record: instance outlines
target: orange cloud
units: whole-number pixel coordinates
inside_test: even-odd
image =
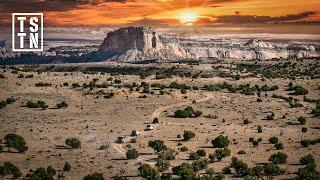
[[[288,23],[301,22],[311,23],[320,21],[320,0],[312,0],[305,1],[297,0],[283,1],[275,0],[182,0],[62,0],[11,0],[9,1],[1,1],[0,6],[1,24],[11,24],[11,12],[44,12],[45,16],[45,23],[48,25],[103,25],[113,26],[136,25],[169,26],[184,25],[180,21],[182,13],[187,11],[197,15],[196,20],[194,24],[203,26],[210,25],[217,23],[221,24],[226,23],[235,23],[240,21],[242,23],[261,23],[284,22]]]

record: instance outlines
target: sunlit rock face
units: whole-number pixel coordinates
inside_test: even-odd
[[[175,37],[164,35],[159,35],[149,27],[125,27],[112,32],[109,32],[98,50],[98,54],[103,56],[104,60],[111,61],[117,61],[121,62],[128,61],[153,60],[163,60],[172,61],[186,59],[214,58],[216,59],[255,60],[285,59],[294,58],[302,58],[319,57],[319,52],[316,51],[314,46],[301,45],[282,45],[266,42],[260,39],[251,39],[242,45],[237,42],[233,42],[228,44],[217,44],[213,41],[209,41],[205,42],[194,40],[187,43],[181,42]]]
[[[108,60],[125,61],[145,60],[156,59],[161,59],[165,60],[170,59],[177,59],[184,58],[188,56],[186,50],[182,47],[180,45],[177,38],[168,37],[164,36],[160,36],[154,31],[150,28],[144,27],[130,27],[126,28],[122,28],[112,32],[109,32],[100,47],[98,53],[103,54],[109,54]]]
[[[152,28],[140,27],[129,27],[127,28],[122,28],[115,31],[109,32],[103,42],[99,50],[101,52],[106,52],[118,54],[119,53],[123,53],[129,50],[134,50],[143,51],[154,48],[155,49],[159,48],[161,45],[159,41],[159,38],[157,37],[155,32],[150,29]]]

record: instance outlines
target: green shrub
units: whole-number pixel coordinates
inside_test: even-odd
[[[150,142],[149,140],[148,146],[152,148],[157,152],[160,152],[168,148],[166,146],[164,143],[164,141],[160,140],[151,140]]]
[[[287,161],[287,155],[285,153],[281,152],[277,152],[277,153],[272,154],[269,158],[268,160],[275,164],[285,164]]]
[[[299,168],[297,174],[297,178],[295,179],[302,180],[319,180],[320,178],[320,172],[316,170],[316,165],[312,163],[310,163],[306,165],[307,166],[303,168]]]
[[[189,160],[197,160],[201,158],[196,152],[191,152],[189,155]]]
[[[34,85],[37,87],[48,87],[53,85],[50,83],[39,82]]]
[[[186,118],[190,116],[190,114],[186,111],[182,110],[179,110],[175,111],[175,113],[174,117],[177,118]]]
[[[68,172],[69,171],[71,170],[71,166],[67,161],[64,165],[63,170],[64,171]]]
[[[178,176],[182,179],[194,179],[196,177],[196,173],[193,168],[192,165],[191,165],[187,163],[183,163],[180,165],[172,168],[173,172],[173,174],[174,174]]]
[[[207,156],[206,155],[206,151],[204,149],[200,149],[195,152],[200,156],[203,157]]]
[[[22,176],[22,174],[19,169],[18,167],[13,164],[9,162],[4,162],[4,165],[2,166],[0,166],[0,177],[3,177],[11,175],[13,178],[11,179],[17,179]],[[4,179],[6,179],[5,177]]]
[[[3,151],[3,148],[0,144],[0,153],[4,152]]]
[[[311,115],[312,113],[315,117],[319,117],[320,115],[320,106],[319,105],[314,109],[312,110]]]
[[[248,119],[244,119],[243,122],[246,126],[248,124],[251,123]]]
[[[157,166],[159,171],[162,172],[166,170],[170,167],[170,162],[169,161],[164,159],[158,158],[155,165]]]
[[[242,150],[238,151],[238,154],[246,154],[246,151]]]
[[[185,89],[181,89],[180,92],[181,90],[181,94],[187,94],[187,90]]]
[[[31,101],[28,101],[26,106],[29,108],[38,108],[47,109],[48,107],[44,101],[39,101],[35,102]]]
[[[169,160],[174,160],[175,158],[176,152],[174,150],[170,149],[167,149],[163,150],[160,154],[159,152],[158,156],[160,159]]]
[[[269,120],[274,120],[275,114],[272,112],[271,114],[267,115],[266,119]]]
[[[301,125],[305,125],[306,123],[306,118],[302,116],[301,115],[298,119],[298,121],[299,121]]]
[[[75,88],[82,87],[78,84],[80,83],[72,83],[72,88]]]
[[[227,148],[223,148],[225,149],[218,149],[215,151],[215,155],[218,161],[221,161],[222,159],[231,155],[231,150]]]
[[[179,110],[175,111],[175,113],[174,117],[177,118],[181,118],[194,117],[198,117],[202,115],[202,112],[200,111],[194,111],[194,109],[190,106],[187,107],[183,110]]]
[[[96,173],[91,174],[87,175],[82,179],[84,180],[104,180],[103,174],[101,173],[96,172]]]
[[[56,175],[56,170],[54,169],[50,166],[48,166],[47,169],[46,169],[42,167],[38,168],[32,173],[30,174],[28,174],[25,176],[29,178],[27,179],[36,180],[53,180],[55,175]]]
[[[272,176],[280,175],[284,173],[284,171],[280,169],[280,167],[272,163],[267,163],[264,167],[264,171],[265,175]]]
[[[127,160],[128,159],[137,159],[139,156],[139,152],[135,149],[129,149],[126,153]]]
[[[215,162],[217,158],[216,159],[216,154],[214,153],[210,153],[208,157],[209,158],[211,162]]]
[[[293,86],[290,90],[293,90],[295,92],[292,94],[297,95],[304,95],[308,94],[308,90],[303,87],[299,85],[295,85],[297,86]]]
[[[81,143],[79,139],[75,138],[68,138],[65,140],[65,144],[73,149],[76,149],[81,148]]]
[[[159,172],[155,169],[153,169],[150,165],[146,164],[141,165],[139,168],[138,168],[140,176],[146,179],[158,179],[159,177]]]
[[[187,141],[195,137],[196,136],[194,132],[191,131],[187,131],[185,130],[183,135],[184,139],[184,141]]]
[[[269,140],[270,143],[273,144],[277,144],[279,141],[277,137],[270,137]]]
[[[310,141],[311,140],[302,140],[300,143],[303,147],[307,147],[311,144]]]
[[[1,109],[7,106],[7,101],[1,100],[0,103],[0,109]]]
[[[62,108],[67,108],[68,106],[68,105],[65,101],[61,101],[63,102],[57,104],[57,108],[61,109]]]
[[[5,143],[6,146],[12,148],[16,149],[19,152],[23,152],[27,150],[28,150],[28,146],[27,146],[25,141],[24,138],[16,134],[9,134],[4,137]]]
[[[315,161],[314,157],[310,154],[307,155],[300,158],[300,162],[302,165],[306,165],[311,163],[315,163]]]
[[[227,136],[220,135],[213,140],[212,141],[213,147],[216,148],[224,148],[229,146],[230,141],[229,141]]]
[[[16,101],[15,100],[15,99],[11,97],[6,99],[7,104],[11,104]]]
[[[0,74],[0,79],[5,79],[5,76],[2,74]]]
[[[307,130],[307,127],[302,127],[302,131],[303,133],[307,132],[308,128]]]
[[[255,165],[252,169],[252,170],[254,174],[254,176],[261,177],[262,177],[263,173],[263,169],[264,171],[263,167],[262,167],[258,165],[256,167]]]
[[[196,161],[192,163],[192,167],[194,171],[199,171],[207,168],[209,163],[208,159],[204,158],[197,160]]]
[[[188,149],[186,146],[184,146],[180,148],[181,152],[185,152],[189,150]]]
[[[277,150],[281,150],[284,149],[283,143],[277,143],[276,145],[275,143],[275,147]]]
[[[262,128],[259,124],[257,129],[258,131],[258,133],[262,133]]]
[[[248,165],[241,160],[237,159],[239,158],[234,157],[232,158],[231,167],[234,168],[237,174],[242,177],[247,175],[248,167]]]
[[[161,177],[159,178],[162,180],[173,180],[172,175],[171,173],[162,173]]]

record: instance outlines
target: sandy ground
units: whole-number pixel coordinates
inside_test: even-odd
[[[73,82],[87,83],[94,78],[99,78],[99,83],[105,82],[110,75],[95,74],[90,75],[79,72],[70,73],[44,72],[40,74],[29,72],[19,72],[25,75],[34,74],[32,79],[19,78],[8,70],[0,69],[1,73],[5,75],[6,79],[0,79],[1,100],[12,97],[17,101],[0,110],[0,139],[9,133],[15,133],[24,137],[29,147],[28,151],[21,153],[12,153],[6,152],[0,153],[0,164],[6,161],[10,161],[19,167],[25,176],[29,170],[51,165],[57,169],[62,169],[65,162],[69,162],[72,167],[71,171],[65,173],[66,179],[80,179],[87,174],[95,172],[102,172],[107,180],[120,173],[133,179],[140,179],[137,169],[141,163],[154,164],[155,153],[148,145],[148,141],[157,139],[164,140],[166,145],[179,153],[175,160],[171,161],[172,166],[178,165],[182,162],[193,162],[188,159],[189,152],[199,149],[205,149],[208,154],[215,151],[210,141],[220,134],[228,135],[229,139],[233,142],[229,147],[232,152],[232,156],[236,156],[243,160],[251,166],[260,163],[266,163],[270,155],[278,151],[268,141],[269,137],[277,136],[284,145],[284,151],[288,156],[288,163],[280,166],[287,172],[275,179],[282,179],[294,177],[294,173],[300,167],[299,158],[310,153],[316,158],[316,162],[320,161],[320,144],[302,148],[299,142],[302,139],[312,139],[319,138],[319,119],[313,117],[310,112],[316,105],[302,101],[303,96],[296,96],[304,106],[291,109],[285,101],[270,97],[275,94],[288,96],[289,91],[285,91],[289,82],[302,85],[309,90],[308,98],[319,99],[320,92],[317,88],[320,83],[319,79],[298,78],[294,81],[287,79],[268,79],[262,83],[261,78],[248,78],[237,81],[226,78],[191,79],[187,78],[174,77],[163,80],[155,80],[153,76],[141,81],[138,76],[129,75],[116,77],[124,82],[160,82],[166,84],[176,81],[199,86],[206,84],[226,81],[235,85],[247,83],[254,84],[279,85],[279,90],[262,93],[262,103],[256,101],[256,95],[250,96],[222,91],[218,92],[208,92],[201,90],[193,90],[184,95],[178,90],[165,89],[166,95],[159,95],[159,90],[153,90],[155,94],[148,94],[146,98],[138,98],[143,93],[135,92],[129,92],[128,88],[119,88],[109,87],[103,90],[107,92],[115,92],[116,96],[108,100],[98,95],[84,95],[88,90],[70,88]],[[203,111],[203,116],[196,118],[177,119],[172,117],[175,110],[185,107],[190,104],[194,109]],[[81,149],[56,148],[69,137],[76,137],[80,139],[82,144]],[[137,143],[130,143],[130,138],[123,144],[114,143],[119,136],[130,136],[132,130],[138,130],[144,133],[136,138]],[[23,106],[30,100],[44,100],[50,107],[45,110],[28,108]],[[230,164],[231,156],[208,166],[218,173],[224,167]],[[178,133],[182,135],[184,130],[193,130],[197,137],[186,143],[177,138]],[[131,147],[137,149],[141,155],[137,160],[126,160],[125,153]],[[290,121],[296,120],[300,116],[307,117],[307,125],[286,125]],[[154,131],[143,131],[155,116],[159,118],[160,123],[154,126]],[[253,147],[249,141],[249,137],[262,138],[262,143],[257,147]],[[36,82],[48,82],[54,84],[50,87],[34,87]],[[65,109],[56,109],[56,104],[65,101],[70,105]],[[271,122],[263,119],[272,112],[276,113],[275,120]],[[179,152],[179,143],[188,147],[188,152]],[[253,122],[247,125],[242,124],[245,117]],[[257,133],[257,125],[263,126],[263,133]],[[308,133],[301,133],[301,127],[308,127]],[[203,117],[210,114],[217,115],[216,119]],[[240,150],[245,150],[248,154],[240,155],[236,154]],[[100,145],[107,145],[107,149],[99,150]],[[69,82],[69,87],[60,86],[65,82]],[[194,99],[197,103],[192,103]]]

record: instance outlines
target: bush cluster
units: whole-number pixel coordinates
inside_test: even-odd
[[[184,141],[187,141],[195,137],[196,136],[194,132],[193,131],[189,131],[185,130],[183,135]]]
[[[65,101],[61,101],[63,102],[57,104],[57,108],[61,109],[62,108],[67,108],[68,106],[68,105]]]
[[[37,87],[48,87],[53,85],[50,83],[39,82],[34,85]]]
[[[160,152],[167,149],[167,147],[164,143],[164,141],[160,140],[151,140],[150,142],[149,140],[148,146],[152,148],[157,152]]]
[[[183,110],[179,110],[175,111],[175,113],[174,117],[177,118],[181,118],[194,117],[198,117],[202,115],[202,112],[200,111],[196,111],[190,106],[187,107]]]
[[[79,139],[72,137],[73,138],[68,138],[65,140],[65,144],[73,149],[77,149],[81,148],[81,143]]]
[[[223,160],[222,159],[231,155],[231,150],[227,148],[222,148],[224,149],[219,149],[215,150],[215,153],[213,154],[209,154],[209,159],[213,162],[217,159],[219,161]]]
[[[0,164],[0,177],[12,176],[13,179],[17,179],[22,176],[22,174],[19,169],[18,167],[13,164],[9,162],[4,162],[4,164],[2,167]],[[5,177],[4,179],[6,179]]]
[[[129,149],[126,153],[127,160],[128,159],[137,159],[139,156],[139,152],[135,149]]]
[[[96,173],[91,174],[87,175],[82,179],[84,180],[104,180],[103,174],[101,173],[96,172]]]
[[[267,163],[266,165],[262,166],[255,166],[252,168],[250,168],[247,164],[235,157],[233,157],[232,160],[231,167],[234,168],[238,176],[243,177],[261,177],[262,175],[273,176],[280,175],[284,173],[284,171],[280,169],[280,167],[272,163]]]
[[[216,148],[224,148],[229,146],[230,142],[227,136],[220,135],[213,140],[212,141],[213,147]]]
[[[153,168],[149,165],[148,164],[145,164],[141,165],[138,169],[140,176],[146,179],[158,179],[159,177],[159,172],[158,170]]]
[[[288,157],[285,153],[281,152],[277,152],[277,153],[272,154],[269,158],[268,160],[275,164],[285,164],[287,161],[287,157]]]
[[[296,86],[289,86],[289,90],[288,88],[289,91],[295,91],[291,94],[296,95],[304,95],[308,94],[308,90],[303,87],[304,86],[298,85],[294,85]]]
[[[28,101],[26,106],[29,108],[39,108],[46,109],[50,106],[46,105],[47,104],[43,101],[39,101],[35,102],[31,101]]]
[[[23,152],[29,149],[28,148],[28,147],[23,137],[16,134],[9,134],[4,137],[4,144],[8,147],[16,149],[19,152]]]
[[[15,102],[15,99],[11,97],[9,98],[8,98],[5,100],[1,100],[0,103],[0,109],[4,108],[5,107],[9,104],[13,104],[11,103]]]
[[[56,176],[56,170],[51,166],[46,167],[48,168],[44,168],[42,167],[38,168],[33,172],[26,175],[27,179],[36,180],[40,179],[42,180],[47,179],[45,180],[50,180],[54,179],[55,174]]]

